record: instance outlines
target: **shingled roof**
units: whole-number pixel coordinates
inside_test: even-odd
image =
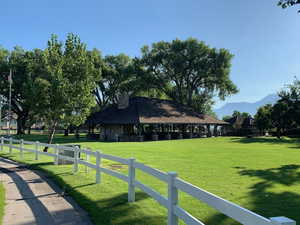
[[[224,125],[229,123],[214,118],[210,116],[197,113],[191,109],[183,105],[181,105],[173,101],[153,98],[139,97],[133,97],[129,99],[129,104],[127,108],[123,109],[119,109],[117,105],[111,106],[99,112],[93,114],[89,119],[89,123],[94,124],[161,124],[213,124]]]

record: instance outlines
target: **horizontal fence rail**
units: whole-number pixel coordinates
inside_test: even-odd
[[[296,221],[290,219],[285,217],[280,217],[266,218],[259,215],[238,205],[217,196],[191,184],[177,177],[177,173],[173,172],[166,173],[138,162],[133,158],[128,159],[102,153],[99,151],[93,151],[86,149],[55,144],[50,144],[20,140],[9,138],[1,137],[0,141],[0,150],[4,152],[4,147],[8,148],[10,154],[12,154],[12,149],[19,150],[21,159],[23,159],[23,151],[34,153],[36,161],[39,159],[39,155],[49,156],[54,158],[54,164],[57,165],[60,158],[72,162],[74,174],[79,171],[79,164],[86,166],[86,172],[90,168],[96,170],[96,183],[101,183],[101,174],[104,173],[122,180],[128,183],[128,202],[135,202],[135,189],[137,188],[145,192],[168,210],[168,225],[178,225],[179,219],[190,225],[206,225],[184,209],[179,206],[178,197],[178,192],[181,191],[206,204],[223,214],[231,218],[244,225],[296,225]],[[168,188],[168,196],[166,197],[136,179],[136,169],[154,177],[167,184]],[[104,159],[120,163],[128,166],[128,175],[123,174],[107,168],[105,168],[101,165],[102,159]],[[73,151],[74,157],[62,155],[60,151]],[[48,152],[40,151],[41,147],[50,147],[52,151]],[[95,158],[96,163],[94,164],[89,161],[91,156]],[[79,158],[79,153],[84,153],[86,158]]]

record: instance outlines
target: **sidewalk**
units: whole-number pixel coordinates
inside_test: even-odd
[[[92,225],[86,213],[76,205],[74,201],[69,197],[63,197],[60,195],[61,191],[52,181],[29,170],[23,165],[21,165],[13,161],[2,158],[0,158],[0,180],[4,185],[6,193],[6,201],[5,212],[3,221],[3,225],[84,225]]]

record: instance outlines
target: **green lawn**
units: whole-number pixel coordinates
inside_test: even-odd
[[[140,162],[164,171],[178,171],[179,177],[195,185],[249,209],[266,217],[285,216],[293,219],[300,223],[300,142],[296,139],[252,138],[252,139],[232,137],[166,141],[135,143],[112,143],[90,142],[85,140],[77,141],[71,136],[66,138],[58,134],[55,139],[54,143],[79,143],[85,147],[122,157],[134,157]],[[95,172],[86,173],[82,165],[78,174],[72,175],[72,166],[54,166],[51,159],[45,156],[41,157],[39,161],[34,161],[33,153],[25,153],[25,160],[31,167],[45,170],[84,208],[88,211],[95,223],[101,225],[161,225],[166,224],[166,210],[145,194],[138,192],[136,203],[127,204],[127,184],[113,177],[104,175],[102,184],[95,185]],[[206,224],[219,225],[239,224],[227,218],[206,205],[190,197],[184,193],[180,193],[180,205]],[[161,182],[139,171],[136,178],[165,195],[168,188]],[[105,166],[125,173],[128,168],[105,160]],[[24,139],[46,141],[46,136],[33,135],[31,136],[23,136]],[[20,161],[18,151],[14,151],[12,158]],[[7,150],[2,155],[8,157]]]

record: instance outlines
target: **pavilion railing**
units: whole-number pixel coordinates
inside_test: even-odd
[[[179,178],[176,172],[170,172],[166,173],[138,162],[133,158],[123,158],[102,153],[99,151],[93,151],[86,149],[81,149],[77,147],[71,147],[55,144],[48,144],[37,142],[33,142],[1,137],[0,150],[2,152],[8,149],[9,154],[12,154],[12,149],[19,150],[20,158],[23,159],[23,152],[29,152],[34,153],[35,160],[39,160],[39,155],[45,155],[54,158],[54,164],[58,166],[59,158],[73,162],[73,172],[76,173],[79,169],[79,164],[86,166],[86,171],[89,168],[96,170],[95,181],[99,184],[102,180],[102,173],[104,173],[122,180],[128,184],[128,202],[135,202],[135,192],[136,188],[140,189],[149,195],[168,210],[168,225],[178,225],[179,219],[190,225],[203,225],[205,224],[179,206],[178,193],[180,191],[184,192],[197,199],[207,204],[221,213],[244,225],[296,225],[296,221],[290,219],[285,217],[280,217],[266,218],[259,215],[238,205],[224,199],[191,184]],[[164,182],[168,185],[168,195],[164,196],[136,179],[136,170],[140,170]],[[128,165],[128,176],[110,169],[104,168],[101,164],[102,159],[105,159]],[[66,151],[73,151],[74,157],[59,154],[61,150]],[[46,147],[54,149],[53,153],[40,151],[41,147]],[[90,160],[91,155],[96,159],[94,165]],[[80,152],[85,154],[85,159],[79,157]]]

